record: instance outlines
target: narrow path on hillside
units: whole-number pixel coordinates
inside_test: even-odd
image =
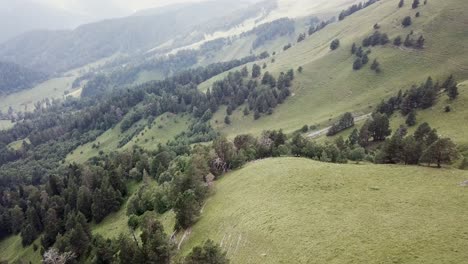
[[[307,137],[312,138],[316,138],[327,133],[330,130],[331,126],[330,126],[323,129],[316,131],[313,132],[307,135]],[[371,113],[370,113],[363,115],[355,117],[354,116],[354,121],[356,122],[367,119],[371,116]]]

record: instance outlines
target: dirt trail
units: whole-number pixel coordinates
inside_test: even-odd
[[[317,131],[315,131],[307,135],[307,137],[312,138],[316,138],[327,133],[330,130],[331,126],[330,126],[328,127],[327,127]],[[354,116],[354,121],[356,122],[367,119],[371,116],[371,113],[370,113],[363,115],[355,117]]]

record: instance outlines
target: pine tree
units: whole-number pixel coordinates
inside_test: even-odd
[[[367,54],[364,54],[362,58],[362,65],[366,65],[369,61],[369,58]]]
[[[257,110],[255,110],[254,115],[254,120],[258,120],[260,117],[260,112]]]
[[[332,41],[330,45],[330,49],[332,50],[336,50],[340,45],[340,43],[339,39],[336,39]]]
[[[376,60],[378,59],[374,59],[373,64],[372,62],[371,69],[373,70],[377,73],[380,73],[381,71],[380,67],[380,63]]]
[[[415,124],[416,126],[416,113],[414,110],[410,112],[406,120],[406,124],[410,127],[414,126]]]
[[[362,68],[362,59],[360,58],[356,58],[356,59],[353,64],[353,68],[354,70],[358,70]]]
[[[419,49],[423,49],[424,47],[425,40],[423,36],[421,35],[418,39],[416,43],[416,47]]]
[[[164,228],[160,222],[156,220],[148,220],[142,229],[142,233],[140,237],[141,238],[142,246],[141,250],[143,254],[144,261],[141,263],[154,263],[169,264],[171,260],[171,256],[172,248],[167,236],[164,232]]]
[[[436,163],[438,168],[441,168],[441,164],[449,164],[458,158],[458,152],[455,144],[448,138],[439,139],[430,145],[424,152],[421,158],[422,162],[426,162],[430,165],[432,163]]]
[[[447,87],[447,93],[449,97],[451,100],[455,100],[458,96],[459,94],[457,84],[454,84],[454,85]]]
[[[412,38],[411,39],[410,34],[408,34],[404,42],[404,46],[407,47],[412,47],[414,44]]]
[[[211,240],[206,240],[202,246],[198,246],[194,247],[184,260],[184,264],[228,264],[229,262],[226,256],[226,252],[223,252],[222,249]]]
[[[261,69],[259,65],[255,64],[252,67],[252,78],[258,78],[261,74]]]
[[[357,44],[353,43],[351,49],[351,54],[355,55],[354,54],[356,53],[357,49],[356,45]]]
[[[373,116],[372,120],[369,125],[369,131],[375,142],[376,141],[381,141],[385,140],[385,138],[391,134],[391,132],[389,124],[389,120],[387,116],[379,113],[375,113]]]
[[[359,133],[357,129],[355,128],[352,132],[348,138],[348,142],[350,146],[354,146],[354,145],[358,144],[359,140]]]
[[[418,0],[413,0],[412,8],[415,9],[419,7],[420,1]]]
[[[398,5],[399,8],[402,8],[404,5],[404,0],[400,0],[400,1]]]
[[[410,16],[407,16],[403,19],[402,23],[403,27],[407,27],[411,25],[412,23],[411,17]]]
[[[224,119],[224,123],[228,125],[232,124],[231,123],[231,121],[228,115],[226,115]]]
[[[394,40],[393,44],[396,46],[400,46],[402,43],[402,41],[401,36],[397,36]]]

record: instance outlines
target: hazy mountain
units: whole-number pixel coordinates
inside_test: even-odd
[[[31,70],[18,65],[13,63],[3,62],[0,61],[0,95],[2,95],[18,91],[29,88],[35,84],[45,79],[46,75],[37,71]]]
[[[47,29],[51,30],[58,29],[72,29],[85,21],[89,18],[62,10],[53,8],[39,3],[28,0],[0,0],[0,42],[3,42],[25,32],[37,29]]]
[[[227,17],[235,11],[245,7],[245,2],[219,1],[208,1],[206,2],[180,5],[164,8],[156,12],[144,12],[128,17],[116,19],[111,19],[95,23],[80,26],[74,30],[52,31],[36,31],[26,33],[0,45],[0,59],[17,63],[32,68],[40,68],[50,73],[65,71],[114,54],[118,52],[127,53],[143,52],[163,44],[170,47],[180,47],[203,39],[205,34],[219,30],[223,30],[232,25],[229,21],[241,22],[238,16]],[[255,12],[248,14],[254,16]],[[245,14],[242,20],[246,18]]]

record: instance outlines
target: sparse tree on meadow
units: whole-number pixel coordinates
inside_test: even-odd
[[[410,127],[414,126],[415,124],[416,126],[416,111],[412,110],[414,111],[411,111],[408,115],[406,120],[406,124]]]
[[[399,8],[402,8],[404,5],[404,0],[400,0],[400,1],[398,5]]]
[[[455,144],[448,138],[439,139],[428,147],[424,152],[420,160],[429,164],[434,163],[438,165],[436,166],[440,169],[442,164],[449,164],[458,158],[458,152]]]
[[[340,43],[339,39],[336,39],[332,41],[330,45],[330,49],[332,50],[336,50],[340,45]]]

